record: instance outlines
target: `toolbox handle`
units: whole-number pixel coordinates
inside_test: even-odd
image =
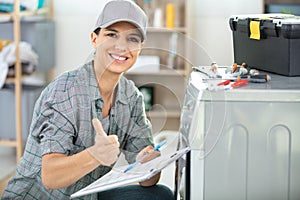
[[[230,27],[232,31],[237,31],[245,33],[247,33],[249,38],[251,37],[251,34],[253,30],[250,29],[250,24],[252,21],[257,22],[259,22],[259,29],[260,35],[259,39],[265,39],[268,37],[279,37],[280,33],[280,27],[277,26],[272,20],[268,19],[252,18],[253,19],[248,18],[244,18],[242,19],[236,20],[233,18],[231,18],[229,22],[230,23]]]
[[[280,30],[281,30],[281,34],[283,38],[292,39],[299,39],[300,37],[300,24],[283,24]]]
[[[268,37],[279,37],[279,30],[275,23],[272,22],[274,21],[267,19],[269,20],[263,20],[259,19],[260,23],[261,27],[260,27],[262,38],[264,38],[264,39]]]
[[[289,39],[300,39],[300,17],[292,15],[288,15],[284,14],[280,15],[279,14],[273,15],[269,15],[261,14],[263,15],[249,16],[232,16],[229,21],[231,30],[241,32],[247,34],[250,39],[254,39],[251,37],[250,22],[253,21],[259,22],[259,28],[255,29],[259,31],[259,39],[265,39],[269,37],[281,37]]]

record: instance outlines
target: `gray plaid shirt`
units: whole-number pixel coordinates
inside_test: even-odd
[[[102,120],[102,111],[103,99],[101,98],[93,68],[93,63],[91,62],[75,70],[63,74],[51,83],[48,86],[42,93],[35,106],[31,127],[24,154],[14,176],[10,181],[2,197],[4,199],[68,199],[71,194],[86,186],[99,178],[109,171],[111,167],[100,166],[69,187],[57,190],[46,190],[43,186],[41,179],[41,159],[43,155],[55,152],[70,155],[78,153],[94,144],[94,140],[95,132],[91,123],[92,118],[97,117],[103,124],[108,134],[114,134],[118,136],[121,150],[125,155],[126,159],[131,163],[135,161],[136,154],[142,149],[148,145],[153,145],[151,130],[151,126],[145,115],[143,100],[141,93],[137,89],[132,82],[123,77],[120,80],[115,92],[115,100],[108,117]],[[82,197],[82,199],[97,199],[97,194],[94,194]]]

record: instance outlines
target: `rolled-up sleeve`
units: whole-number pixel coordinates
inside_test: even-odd
[[[70,124],[70,122],[64,118],[61,114],[56,111],[52,109],[50,112],[52,112],[52,118],[48,118],[42,117],[43,122],[42,123],[41,127],[44,129],[40,131],[41,145],[41,151],[42,155],[55,152],[60,153],[69,154],[73,147],[73,143],[72,143],[74,135],[74,130]]]
[[[51,97],[49,101],[43,98],[37,102],[38,106],[34,113],[33,122],[31,129],[31,133],[34,138],[40,143],[40,147],[41,155],[52,153],[58,153],[69,154],[72,149],[74,145],[73,142],[76,135],[76,131],[74,127],[70,121],[68,115],[71,116],[72,108],[71,109],[68,101],[51,102]],[[65,111],[69,109],[69,113]]]

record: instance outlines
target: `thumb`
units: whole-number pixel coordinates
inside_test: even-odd
[[[119,148],[120,146],[119,142],[118,141],[118,137],[115,135],[110,135],[106,137],[110,140],[111,143],[115,144],[115,146]]]
[[[107,136],[107,135],[103,129],[101,122],[96,118],[95,117],[92,121],[93,126],[96,131],[96,133],[102,136]]]

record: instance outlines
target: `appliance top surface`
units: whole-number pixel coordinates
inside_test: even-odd
[[[267,101],[295,101],[300,102],[300,77],[291,77],[283,76],[275,74],[268,73],[272,79],[269,82],[259,83],[248,82],[248,83],[235,88],[225,89],[224,86],[215,86],[221,82],[225,79],[216,79],[208,78],[202,73],[197,71],[193,71],[190,76],[190,84],[194,85],[198,90],[203,90],[203,100],[211,99],[220,100],[226,98],[226,100],[232,100]],[[210,85],[214,85],[214,89],[208,89]]]

